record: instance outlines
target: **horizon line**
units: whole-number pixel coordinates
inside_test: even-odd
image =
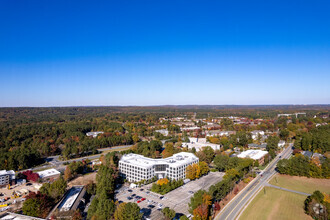
[[[0,108],[64,108],[85,107],[165,107],[186,106],[330,106],[330,102],[329,104],[174,104],[154,105],[71,105],[67,105],[41,106],[1,106]]]

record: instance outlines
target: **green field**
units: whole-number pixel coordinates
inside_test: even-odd
[[[321,179],[302,177],[294,176],[282,175],[278,175],[275,175],[269,183],[273,185],[279,186],[285,188],[298,191],[312,194],[315,190],[319,190],[326,193],[330,194],[330,179]]]
[[[310,220],[312,218],[304,213],[304,201],[307,197],[302,195],[285,191],[284,191],[270,187],[265,187],[265,193],[263,188],[244,211],[239,219],[242,220],[250,219],[253,220],[263,220],[267,219],[271,220],[275,219],[286,220],[298,219],[302,220],[306,219]]]

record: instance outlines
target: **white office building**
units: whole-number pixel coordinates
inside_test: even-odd
[[[13,185],[14,183],[15,185],[15,172],[12,170],[7,171],[5,170],[0,170],[0,187],[4,187],[8,185],[9,184]]]
[[[119,162],[119,168],[120,174],[130,182],[137,182],[144,179],[145,180],[152,179],[155,175],[159,179],[167,177],[169,179],[174,179],[176,180],[181,179],[185,179],[186,175],[186,167],[195,163],[199,163],[199,159],[194,154],[186,152],[180,152],[170,157],[162,159],[153,159],[145,157],[141,155],[135,154],[127,154],[122,157]]]

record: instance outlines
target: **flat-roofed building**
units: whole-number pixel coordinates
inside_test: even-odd
[[[76,210],[78,207],[78,206],[86,192],[86,188],[85,190],[84,186],[73,186],[68,192],[57,208],[60,212],[72,210]]]
[[[161,129],[159,130],[155,130],[155,132],[157,132],[165,136],[168,136],[169,135],[169,131],[166,129]]]
[[[282,140],[281,139],[278,143],[278,147],[283,148],[284,147],[286,142]]]
[[[210,147],[214,150],[220,150],[221,147],[220,144],[207,143],[206,138],[193,138],[189,137],[189,141],[191,142],[184,142],[182,143],[182,147],[188,147],[188,149],[190,149],[195,148],[197,152],[198,151],[202,150],[205,147]]]
[[[155,176],[160,179],[166,177],[170,179],[176,179],[174,180],[182,179],[186,179],[186,167],[195,163],[199,163],[199,159],[194,154],[186,152],[180,152],[170,157],[162,159],[154,159],[145,157],[141,155],[135,154],[127,154],[122,157],[119,162],[119,168],[120,174],[130,182],[138,182],[138,181],[151,179]]]
[[[267,143],[258,144],[252,143],[250,144],[248,144],[248,148],[251,149],[266,149],[267,147]]]
[[[7,171],[5,170],[0,170],[0,187],[4,187],[8,185],[8,184],[13,185],[15,184],[15,172],[12,170]]]
[[[244,151],[237,156],[237,157],[242,158],[249,158],[255,160],[257,160],[260,165],[264,164],[264,159],[267,154],[268,156],[268,152],[267,151],[257,150],[246,150],[248,151]]]
[[[53,181],[59,177],[61,173],[57,170],[53,168],[52,169],[48,169],[43,171],[37,172],[37,173],[42,181],[48,181],[52,182]]]
[[[91,136],[94,138],[96,138],[99,134],[103,134],[105,132],[101,131],[97,131],[95,132],[87,132],[86,134],[88,137]]]
[[[0,215],[0,220],[44,220],[46,219],[34,217],[20,214],[8,212]]]

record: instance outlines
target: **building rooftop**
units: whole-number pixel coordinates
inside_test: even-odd
[[[141,155],[131,153],[129,154],[123,155],[123,156],[120,161],[141,167],[143,167],[148,168],[158,164],[169,164],[172,166],[180,166],[184,164],[198,160],[198,159],[194,154],[186,152],[180,152],[170,157],[162,159],[154,159],[145,157]]]
[[[69,211],[75,202],[83,188],[83,186],[75,186],[71,188],[69,192],[58,207],[59,210],[62,211]]]
[[[0,219],[3,220],[43,220],[45,219],[30,216],[24,215],[8,212],[2,215],[0,215]]]
[[[36,173],[38,174],[40,178],[45,178],[56,175],[60,175],[60,172],[55,169],[51,168],[53,169],[49,169],[42,171]]]
[[[197,150],[201,150],[204,147],[210,147],[214,150],[220,150],[220,145],[218,144],[208,143],[206,140],[206,138],[195,138],[189,137],[189,143],[185,142],[182,143],[182,147],[188,147],[189,149],[194,148]]]
[[[239,158],[252,158],[250,159],[258,160],[265,156],[265,155],[269,153],[267,151],[257,150],[248,150],[243,152],[238,155]]]
[[[8,175],[6,174],[11,175],[15,175],[15,172],[12,170],[7,171],[5,170],[0,170],[0,175]]]
[[[249,146],[247,147],[252,148],[262,148],[266,149],[267,145],[267,143],[263,143],[259,145],[259,144],[252,143],[247,145]]]

